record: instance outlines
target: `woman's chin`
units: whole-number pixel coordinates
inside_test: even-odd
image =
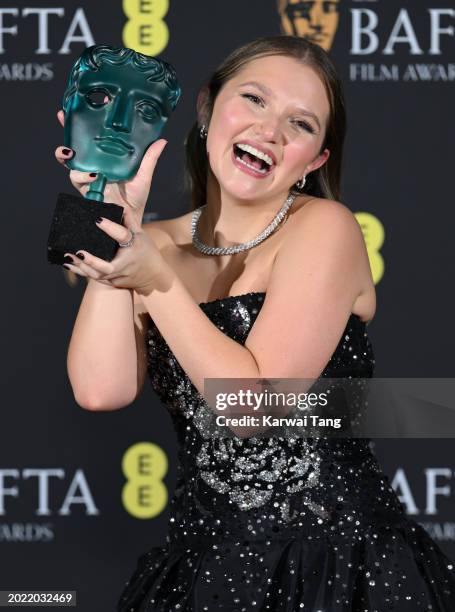
[[[237,178],[225,181],[219,181],[221,191],[225,193],[234,199],[245,200],[251,200],[264,197],[266,195],[270,195],[271,187],[271,183],[265,184],[262,180],[259,184],[257,181],[252,182],[248,180],[244,181],[242,177],[235,177]]]
[[[225,188],[227,189],[221,189],[229,198],[233,200],[244,201],[251,201],[259,199],[263,199],[266,192],[263,190],[254,189],[256,190],[240,190],[238,189],[234,190]]]

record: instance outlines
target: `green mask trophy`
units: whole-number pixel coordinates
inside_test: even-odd
[[[50,263],[63,264],[64,253],[83,249],[108,261],[112,260],[118,249],[118,243],[96,226],[95,219],[101,215],[121,224],[123,216],[123,207],[112,203],[103,203],[106,182],[126,181],[135,176],[148,146],[159,138],[170,115],[177,105],[181,92],[174,68],[165,61],[144,55],[127,48],[115,48],[105,45],[96,45],[86,49],[75,63],[71,71],[63,100],[63,108],[65,117],[64,134],[64,144],[74,151],[72,158],[65,163],[68,168],[85,172],[97,172],[97,179],[92,183],[85,197],[59,193],[50,230],[47,247],[47,258]]]

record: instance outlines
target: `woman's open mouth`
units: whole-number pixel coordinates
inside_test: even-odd
[[[232,155],[233,163],[240,169],[251,176],[258,178],[263,178],[271,173],[275,165],[272,159],[267,155],[256,149],[250,145],[240,143],[233,146]]]

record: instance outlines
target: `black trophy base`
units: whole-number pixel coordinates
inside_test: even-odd
[[[119,247],[118,243],[97,226],[95,222],[98,217],[104,217],[122,225],[124,207],[112,203],[108,204],[90,200],[76,195],[60,193],[57,202],[54,212],[47,244],[47,261],[52,264],[63,264],[65,252],[74,254],[79,250],[85,250],[94,255],[107,261],[111,261],[115,256]]]

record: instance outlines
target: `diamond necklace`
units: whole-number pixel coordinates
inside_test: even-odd
[[[277,214],[270,224],[256,237],[247,242],[227,247],[213,247],[205,244],[197,237],[197,222],[204,208],[206,208],[207,204],[201,206],[193,211],[191,226],[192,240],[195,247],[201,252],[208,255],[228,255],[233,254],[250,249],[256,246],[268,237],[277,227],[282,221],[293,202],[294,202],[296,195],[290,194]]]

